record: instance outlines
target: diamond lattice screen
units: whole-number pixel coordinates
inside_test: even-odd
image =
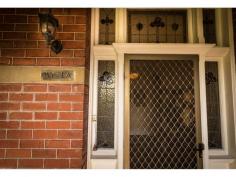
[[[130,168],[182,168],[197,168],[197,154],[194,148],[196,143],[195,118],[194,82],[193,62],[189,60],[130,60],[130,75],[134,75],[139,76],[130,80]]]

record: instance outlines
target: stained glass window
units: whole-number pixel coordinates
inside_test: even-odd
[[[114,118],[115,86],[115,62],[113,61],[99,61],[98,64],[98,103],[97,109],[98,107],[97,114],[97,148],[113,148],[114,146]]]
[[[128,42],[133,43],[182,43],[186,42],[186,11],[178,10],[180,11],[166,11],[162,10],[156,11],[145,11],[135,10],[132,10],[128,11]]]
[[[216,43],[216,36],[215,19],[215,9],[203,9],[203,27],[204,31],[205,43]]]
[[[206,89],[207,105],[207,109],[208,129],[208,143],[209,149],[221,149],[222,147],[221,128],[221,122],[220,107],[219,88],[218,68],[218,63],[216,62],[206,62],[205,65]]]
[[[99,44],[103,44],[108,45],[113,43],[114,41],[115,43],[115,9],[103,8],[101,8],[100,11],[99,28]]]

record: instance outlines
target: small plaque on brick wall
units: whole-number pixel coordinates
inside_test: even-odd
[[[70,81],[74,80],[74,71],[72,70],[45,70],[41,71],[41,79],[45,81]]]

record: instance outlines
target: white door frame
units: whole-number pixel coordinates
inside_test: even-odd
[[[116,94],[116,101],[117,109],[115,117],[115,139],[117,140],[115,150],[112,154],[114,158],[112,162],[114,163],[114,168],[124,168],[124,120],[125,114],[124,109],[125,101],[124,97],[125,92],[124,81],[125,83],[124,74],[124,68],[125,54],[167,54],[179,55],[183,54],[190,55],[198,55],[199,69],[199,78],[200,100],[201,132],[202,130],[202,141],[205,145],[205,149],[203,153],[203,168],[208,168],[208,162],[209,158],[208,149],[207,117],[206,102],[205,69],[205,61],[209,58],[217,58],[217,59],[226,57],[229,51],[229,48],[217,47],[213,44],[151,44],[121,43],[114,43],[110,46],[96,45],[92,47],[94,61],[101,60],[106,60],[108,59],[116,61],[116,87],[117,85]],[[90,128],[91,134],[89,131],[90,137],[88,143],[88,168],[96,168],[95,164],[99,165],[91,158],[92,150],[92,142],[94,138],[93,136],[95,132]],[[105,169],[106,163],[106,156],[104,159],[104,154],[100,154]],[[94,108],[92,112],[92,115],[96,115],[96,108]],[[111,162],[111,158],[107,158],[107,163],[110,164]],[[92,118],[90,118],[91,124],[89,127],[93,127]],[[93,107],[96,107],[96,103],[95,105],[93,101]],[[96,92],[92,95],[96,97]]]

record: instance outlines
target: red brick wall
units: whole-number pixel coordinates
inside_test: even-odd
[[[86,168],[87,122],[88,108],[88,85],[82,84],[52,84],[48,83],[44,84],[36,83],[0,83],[0,168]],[[57,39],[62,41],[64,49],[60,54],[56,55],[45,45],[44,39],[39,29],[38,19],[37,14],[48,9],[0,9],[0,65],[38,66],[74,66],[84,67],[89,70],[89,52],[90,30],[90,9],[52,9],[52,13],[59,21],[60,26],[57,32]]]

